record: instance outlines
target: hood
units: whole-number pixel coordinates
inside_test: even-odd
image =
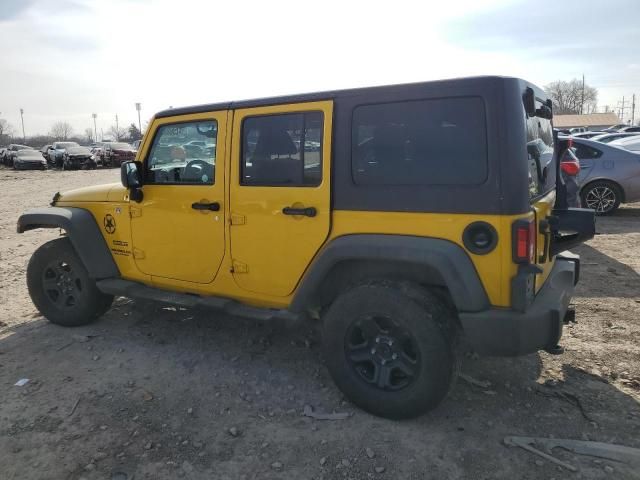
[[[114,183],[112,184],[108,184],[81,188],[67,191],[56,195],[56,203],[65,202],[123,202],[128,191],[119,183]]]

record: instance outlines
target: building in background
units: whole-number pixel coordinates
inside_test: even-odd
[[[555,128],[564,129],[568,129],[578,127],[585,127],[589,130],[595,131],[610,127],[610,126],[622,123],[617,115],[611,111],[607,113],[579,114],[563,115],[554,115],[553,120],[553,124]]]

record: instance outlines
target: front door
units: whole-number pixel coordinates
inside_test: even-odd
[[[327,238],[330,228],[330,177],[332,101],[315,102],[235,110],[233,125],[233,146],[230,188],[231,226],[230,233],[234,280],[240,287],[253,292],[276,296],[287,296],[293,291],[306,268]]]
[[[148,275],[197,283],[210,283],[215,278],[224,254],[225,236],[224,196],[225,174],[225,139],[228,111],[161,118],[153,123],[153,140],[146,150],[144,164],[143,201],[138,204],[131,202],[131,220],[133,251],[136,264],[140,271]]]

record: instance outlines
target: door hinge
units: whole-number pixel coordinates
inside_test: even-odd
[[[232,212],[231,217],[231,225],[244,225],[246,222],[246,217],[243,215],[237,214],[233,214]]]
[[[231,273],[248,273],[248,265],[242,262],[235,260],[232,261],[232,266]]]
[[[134,207],[130,207],[129,211],[130,213],[130,217],[132,218],[141,217],[142,213],[142,210],[139,208]]]
[[[136,259],[143,259],[145,258],[145,254],[144,251],[134,247],[132,251],[133,253],[133,257]]]

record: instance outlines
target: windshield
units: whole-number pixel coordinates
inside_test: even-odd
[[[28,149],[24,149],[17,151],[17,153],[16,153],[18,157],[23,157],[36,156],[36,155],[40,156],[41,154],[38,152],[34,150]]]
[[[71,147],[67,149],[68,153],[73,154],[90,154],[90,153],[89,149],[79,146],[81,147]]]
[[[79,145],[75,142],[59,142],[61,143],[56,143],[55,148],[58,149],[65,149],[71,147],[78,147]]]
[[[132,150],[133,148],[132,146],[126,143],[112,143],[111,146],[112,149],[127,150]]]

